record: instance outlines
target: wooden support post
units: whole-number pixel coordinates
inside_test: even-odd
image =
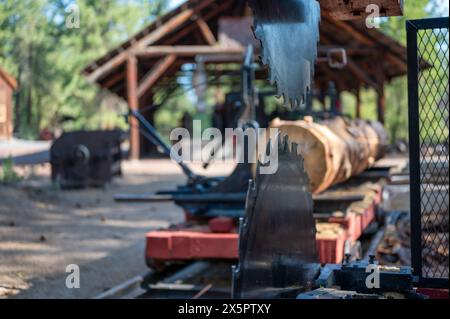
[[[358,89],[356,93],[356,118],[359,119],[361,118],[361,102],[360,89]]]
[[[383,125],[385,122],[385,99],[384,84],[380,84],[380,85],[377,91],[377,103],[378,117],[378,121],[382,123]]]
[[[127,91],[128,105],[131,110],[138,110],[139,108],[138,89],[137,91],[138,81],[138,70],[137,59],[135,56],[131,56],[128,58],[127,65],[126,77],[127,83]],[[129,118],[130,128],[130,158],[136,160],[140,158],[140,142],[139,121],[134,117]]]
[[[376,66],[375,70],[376,70],[375,74],[377,83],[377,103],[378,117],[378,121],[382,123],[383,124],[385,124],[385,95],[384,84],[386,79],[383,70],[381,61],[378,61],[378,63]]]

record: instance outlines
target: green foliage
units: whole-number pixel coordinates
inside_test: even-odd
[[[399,139],[406,139],[408,136],[408,102],[407,77],[397,77],[385,86],[386,103],[385,118],[386,122],[385,124],[390,136],[392,142]],[[406,47],[406,20],[411,19],[417,19],[439,15],[439,0],[427,1],[429,0],[409,0],[404,2],[404,16],[400,17],[393,17],[382,19],[381,24],[381,31],[388,35]],[[373,89],[361,90],[361,117],[365,119],[377,120],[377,97],[376,93]],[[351,94],[345,92],[341,95],[345,114],[355,117],[356,98]],[[438,126],[440,122],[432,121],[431,125]],[[432,98],[432,94],[428,94],[428,98]]]
[[[4,184],[8,185],[16,183],[20,181],[21,179],[19,175],[14,171],[14,163],[12,159],[13,158],[9,158],[5,160],[4,160],[1,166],[2,166],[2,170],[0,172],[0,184]]]
[[[10,71],[18,79],[19,85],[17,100],[16,123],[20,128],[21,135],[26,137],[35,136],[40,129],[53,129],[57,128],[70,129],[114,127],[123,127],[124,124],[116,114],[125,111],[124,106],[118,107],[106,104],[107,96],[93,85],[87,82],[81,73],[85,66],[139,30],[165,8],[166,0],[106,0],[102,1],[82,0],[0,0],[0,64]],[[73,13],[70,9],[73,4],[78,5],[80,17],[80,28],[68,28],[66,23]]]
[[[406,76],[394,80],[386,86],[385,90],[386,98],[386,126],[390,135],[391,142],[400,139],[406,139],[408,135],[408,107],[407,84]],[[433,16],[441,15],[440,8],[444,3],[440,0],[435,0],[431,1],[425,0],[409,0],[404,2],[404,16],[400,17],[392,17],[385,19],[381,24],[382,31],[406,47],[406,20],[413,19],[418,19]],[[372,99],[376,98],[374,94],[374,97],[369,99],[371,104]]]
[[[119,103],[85,80],[81,73],[85,66],[139,30],[151,21],[167,7],[168,1],[164,0],[10,0],[0,0],[0,64],[12,73],[18,80],[20,87],[16,98],[17,102],[16,123],[20,129],[21,136],[29,138],[36,137],[39,130],[60,128],[68,130],[74,129],[119,128],[126,129],[127,125],[119,115],[126,111],[126,105]],[[395,80],[386,86],[386,124],[393,140],[407,136],[407,94],[406,77]],[[395,17],[384,19],[381,26],[383,31],[401,43],[406,45],[405,19],[413,19],[436,15],[443,0],[406,0],[405,4],[404,17]],[[177,95],[156,113],[157,126],[166,135],[181,119],[185,112],[189,113],[196,119],[201,119],[206,127],[212,110],[211,106],[205,113],[198,114],[189,97]],[[362,92],[363,118],[376,118],[376,95],[372,90]],[[71,13],[69,9],[72,4],[78,4],[80,15],[80,28],[68,28],[65,23]],[[354,116],[355,98],[344,93],[343,98],[344,112]],[[208,90],[206,96],[207,105],[212,106],[213,92]]]
[[[155,115],[155,121],[156,127],[163,137],[169,140],[170,133],[174,128],[182,126],[182,119],[184,114],[187,113],[193,116],[196,112],[192,103],[187,97],[186,95],[181,95],[168,100],[164,103],[163,107],[159,108]]]

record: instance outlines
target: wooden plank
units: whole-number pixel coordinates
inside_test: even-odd
[[[208,44],[212,46],[216,44],[217,44],[217,42],[216,38],[208,25],[205,21],[204,19],[200,18],[196,20],[196,23],[200,30],[205,40]]]
[[[320,0],[320,4],[323,11],[328,12],[334,19],[345,20],[360,19],[366,17],[369,13],[366,12],[366,8],[370,5],[377,5],[380,9],[380,17],[391,16],[403,16],[403,1],[395,0]]]
[[[358,89],[355,95],[356,97],[356,118],[359,119],[361,118],[361,102],[360,89]]]
[[[88,75],[87,76],[87,80],[90,82],[95,82],[99,79],[105,74],[118,67],[127,61],[128,55],[129,54],[125,51],[117,55],[101,66],[97,68],[93,72]]]
[[[138,75],[138,71],[137,58],[134,56],[129,56],[127,63],[127,95],[129,108],[132,110],[138,110],[139,106],[139,102],[137,92]],[[130,117],[130,155],[131,159],[139,159],[140,155],[140,141],[139,124],[138,120],[134,117]]]
[[[163,56],[167,55],[174,54],[180,57],[193,57],[199,55],[227,55],[234,54],[239,55],[243,54],[246,50],[242,47],[230,48],[225,48],[216,46],[200,45],[186,45],[184,46],[153,46],[146,48],[133,50],[133,54],[140,57],[148,57]]]
[[[137,92],[138,98],[141,98],[158,80],[176,60],[177,56],[174,54],[170,54],[160,60],[156,64],[144,77],[140,84],[139,84]]]
[[[160,39],[168,33],[173,32],[176,28],[180,26],[184,23],[191,19],[195,12],[192,8],[187,10],[183,11],[178,15],[173,18],[137,42],[136,46],[141,48],[150,45],[154,43]]]

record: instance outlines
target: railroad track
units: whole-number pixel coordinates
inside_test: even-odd
[[[173,265],[169,267],[162,272],[150,271],[144,274],[132,278],[94,297],[94,299],[164,299],[168,298],[173,299],[201,299],[206,298],[210,299],[231,297],[231,262],[197,261],[183,265]]]

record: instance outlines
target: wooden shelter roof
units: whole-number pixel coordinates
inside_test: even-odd
[[[94,82],[120,96],[126,98],[126,61],[130,55],[135,55],[138,61],[139,81],[146,80],[147,84],[140,87],[140,97],[146,94],[145,90],[155,89],[160,84],[165,86],[173,81],[182,64],[195,62],[195,56],[202,55],[226,56],[225,62],[233,56],[238,58],[245,49],[234,47],[224,47],[217,44],[220,18],[250,16],[251,12],[242,0],[190,0],[181,6],[171,11],[119,46],[85,68],[84,73],[90,81]],[[326,47],[344,47],[349,55],[349,65],[341,70],[330,70],[327,65],[318,65],[315,84],[321,86],[333,79],[337,79],[338,89],[352,91],[362,86],[375,86],[381,76],[386,81],[406,73],[406,48],[376,29],[368,29],[361,20],[347,21],[337,20],[336,17],[347,19],[357,15],[358,10],[348,11],[348,1],[336,0],[321,1],[323,9],[321,27],[321,39],[320,44]],[[386,10],[380,12],[390,15],[401,14],[399,0],[378,0]],[[358,1],[354,0],[353,8],[358,5],[362,7],[373,0]],[[336,10],[331,10],[333,3]]]
[[[122,44],[85,68],[83,72],[90,81],[126,99],[131,110],[135,110],[153,104],[154,93],[171,91],[177,84],[178,74],[182,65],[195,62],[201,56],[206,63],[221,64],[241,62],[246,45],[255,40],[251,35],[251,11],[243,0],[188,0],[181,6],[167,13]],[[320,45],[346,49],[349,57],[347,66],[341,70],[330,69],[324,64],[318,64],[316,78],[316,87],[323,88],[330,80],[335,82],[338,90],[356,91],[362,86],[373,86],[379,94],[379,118],[384,119],[383,84],[393,77],[406,73],[406,49],[396,42],[375,29],[367,29],[358,18],[364,17],[367,4],[377,4],[380,8],[380,15],[401,15],[402,3],[397,0],[321,0],[322,18]],[[139,158],[139,125],[136,119],[130,118],[131,158]],[[235,38],[231,34],[231,45],[222,39],[224,34],[221,29],[224,19],[237,19],[227,26],[233,29]],[[223,72],[215,68],[215,74]]]

